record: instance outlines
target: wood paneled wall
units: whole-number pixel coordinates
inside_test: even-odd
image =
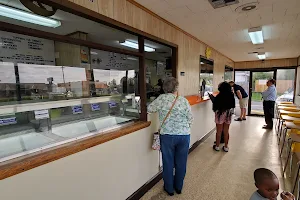
[[[297,65],[297,58],[288,58],[286,59],[279,59],[260,61],[255,61],[237,62],[235,64],[235,69],[241,69],[266,68],[284,67],[296,67]]]
[[[204,56],[207,45],[197,39],[189,34],[181,30],[175,26],[164,20],[150,11],[147,10],[131,0],[68,0],[70,1],[92,10],[108,17],[155,36],[168,41],[174,44],[178,45],[178,77],[180,84],[179,89],[180,95],[192,95],[198,93],[199,89],[199,69],[200,55]],[[211,59],[213,59],[215,64],[214,69],[214,88],[216,89],[219,82],[223,81],[225,65],[234,67],[234,62],[213,49],[212,52]],[[180,76],[180,72],[185,72],[185,76]]]

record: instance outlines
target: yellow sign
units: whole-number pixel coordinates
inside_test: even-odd
[[[212,53],[210,48],[208,47],[207,46],[205,54],[208,59],[211,57],[211,53]]]

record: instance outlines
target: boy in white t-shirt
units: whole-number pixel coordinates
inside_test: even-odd
[[[256,192],[254,192],[250,199],[251,200],[277,200],[277,197],[279,193],[279,181],[276,175],[270,170],[264,168],[260,168],[255,170],[254,174],[255,184],[258,189]],[[281,193],[281,198],[284,200],[295,200],[295,199],[294,195],[288,192],[285,192]]]

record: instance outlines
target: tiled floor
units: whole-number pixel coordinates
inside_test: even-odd
[[[171,197],[167,197],[162,189],[163,185],[162,181],[160,182],[143,197],[142,200],[156,200],[171,199],[194,200],[248,200],[252,194],[256,189],[254,185],[253,175],[254,169],[262,167],[269,168],[279,177],[282,189],[284,187],[278,150],[277,139],[275,132],[271,131],[266,131],[261,128],[264,124],[264,118],[258,117],[248,117],[248,121],[238,122],[233,121],[230,130],[230,153],[213,152],[212,145],[214,141],[215,134],[193,151],[190,155],[188,161],[188,168],[183,194]]]

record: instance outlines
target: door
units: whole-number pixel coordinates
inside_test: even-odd
[[[263,108],[263,102],[261,93],[267,89],[267,85],[266,84],[268,80],[274,78],[275,80],[275,70],[271,70],[273,71],[252,71],[250,75],[250,79],[249,98],[249,104],[248,109],[249,115],[264,115]]]

